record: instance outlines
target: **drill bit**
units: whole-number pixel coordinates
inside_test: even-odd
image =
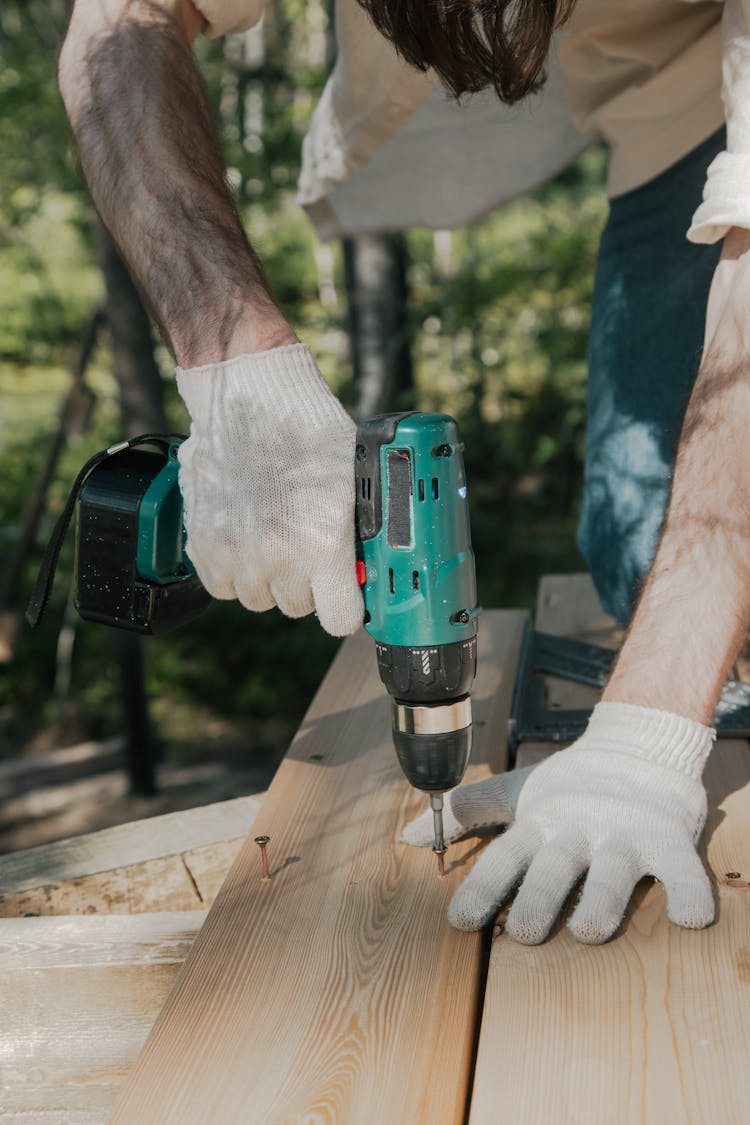
[[[444,839],[443,816],[443,794],[431,794],[430,799],[433,814],[435,843],[432,849],[437,858],[439,874],[442,878],[445,874],[444,857],[447,850]]]
[[[444,846],[443,811],[443,794],[430,794],[430,802],[433,814],[435,845],[435,850],[442,850]]]

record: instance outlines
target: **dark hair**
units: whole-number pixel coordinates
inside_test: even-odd
[[[357,0],[371,17],[378,30],[390,41],[405,60],[423,72],[432,67],[455,96],[493,86],[502,101],[511,104],[542,87],[546,78],[545,64],[553,31],[569,17],[576,0]]]

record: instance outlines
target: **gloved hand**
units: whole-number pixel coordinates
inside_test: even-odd
[[[537,766],[506,773],[452,792],[444,805],[445,838],[453,840],[475,829],[504,824],[513,825],[487,848],[450,902],[448,918],[458,930],[477,930],[492,919],[513,888],[524,879],[504,927],[511,938],[528,945],[544,941],[575,882],[588,870],[582,894],[568,924],[575,938],[586,943],[603,943],[617,931],[637,881],[647,875],[655,876],[666,888],[668,917],[680,926],[698,929],[710,924],[715,914],[711,884],[695,849],[705,821],[706,797],[700,777],[716,733],[711,728],[670,713],[629,704],[603,702],[596,705],[585,733],[573,744]],[[403,836],[408,844],[432,845],[432,814],[427,812],[408,825]]]
[[[188,553],[205,588],[216,598],[238,598],[249,610],[262,611],[277,605],[290,618],[316,611],[324,629],[338,637],[354,632],[363,621],[363,599],[356,579],[354,458],[356,427],[321,376],[307,346],[298,343],[197,368],[177,371],[177,386],[192,418],[190,437],[179,447],[180,485],[184,500]]]

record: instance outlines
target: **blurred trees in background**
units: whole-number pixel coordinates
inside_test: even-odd
[[[530,605],[541,572],[580,567],[574,541],[585,415],[585,349],[596,245],[605,213],[603,152],[594,148],[557,180],[466,230],[451,233],[417,230],[339,245],[318,244],[294,200],[301,139],[325,79],[331,48],[327,4],[316,0],[278,0],[260,29],[218,41],[199,41],[196,50],[217,115],[231,186],[282,306],[346,405],[362,414],[405,404],[446,410],[457,417],[464,434],[481,599],[485,605]],[[101,265],[109,262],[110,304],[124,318],[121,328],[141,339],[143,366],[155,353],[150,409],[164,409],[169,429],[185,430],[186,419],[172,382],[172,361],[162,345],[151,346],[145,321],[138,326],[112,292],[117,270],[101,237],[70,149],[68,130],[56,88],[55,61],[68,16],[66,0],[4,0],[0,15],[0,568],[13,543],[31,482],[46,454],[84,324],[106,296]],[[147,644],[147,675],[158,723],[168,740],[196,745],[236,735],[252,744],[282,742],[294,728],[336,645],[313,620],[286,622],[275,612],[251,617],[234,604],[217,602],[188,632]],[[48,616],[36,635],[23,634],[13,663],[0,668],[0,740],[15,747],[41,724],[64,723],[66,737],[105,733],[118,726],[117,679],[105,630],[74,620],[67,606],[73,555],[68,542]],[[79,466],[90,453],[121,436],[112,338],[105,338],[94,354],[88,380],[98,399],[87,434],[68,444],[49,494],[47,534]],[[60,674],[57,638],[64,618],[75,631],[70,676]],[[361,330],[353,356],[346,331],[354,323]],[[390,380],[389,401],[382,401],[382,386]],[[38,559],[27,568],[29,589]]]

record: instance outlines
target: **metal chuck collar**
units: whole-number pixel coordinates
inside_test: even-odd
[[[467,695],[446,703],[426,704],[412,704],[396,699],[392,701],[393,742],[402,770],[412,786],[425,792],[440,793],[456,787],[461,782],[469,760],[472,742],[471,698]]]

